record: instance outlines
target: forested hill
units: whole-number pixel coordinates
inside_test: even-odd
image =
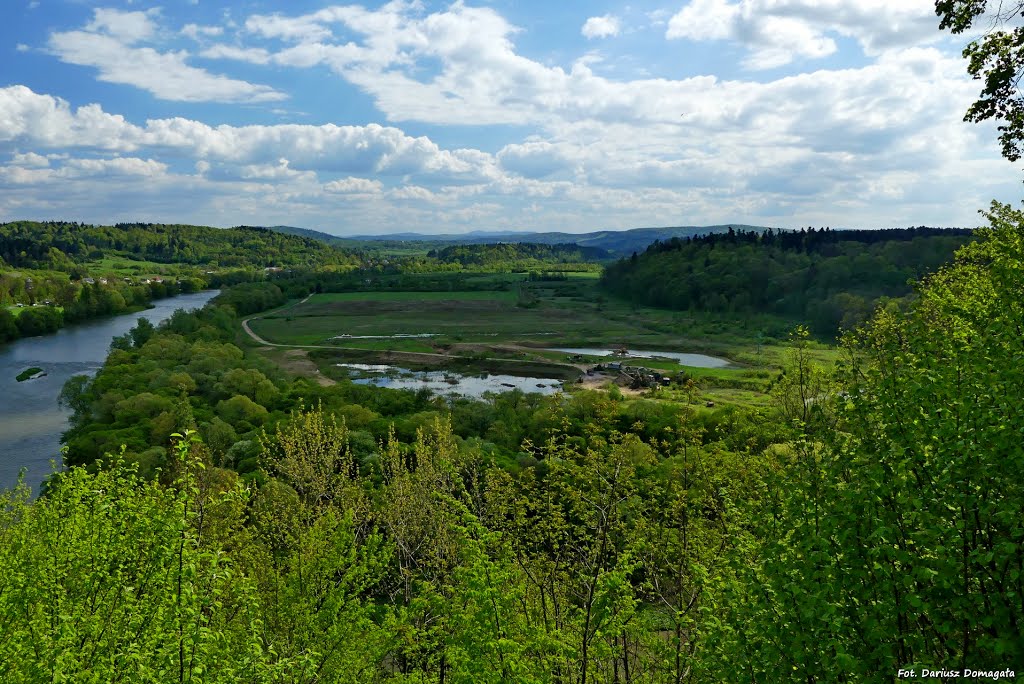
[[[820,334],[834,334],[840,328],[849,328],[865,320],[883,297],[898,298],[911,294],[910,281],[932,272],[951,259],[955,250],[973,239],[971,230],[920,228],[883,230],[850,230],[808,229],[787,232],[730,230],[725,233],[655,242],[644,253],[621,260],[607,268],[601,281],[609,291],[637,302],[681,310],[740,313],[767,312],[809,325]]]
[[[765,230],[762,226],[730,225],[655,227],[624,230],[607,230],[585,233],[547,232],[478,231],[462,234],[445,234],[431,235],[419,233],[398,233],[386,235],[364,235],[344,238],[313,230],[283,226],[273,226],[275,231],[317,239],[332,244],[361,249],[377,244],[389,249],[400,247],[404,250],[417,245],[424,246],[424,250],[440,248],[448,244],[501,244],[505,243],[559,245],[569,244],[605,250],[615,256],[623,256],[645,248],[656,240],[667,240],[673,238],[726,232],[731,227],[736,230]]]
[[[429,251],[427,256],[446,263],[458,263],[464,266],[499,266],[505,264],[583,263],[607,260],[613,257],[609,252],[603,249],[572,244],[501,243],[497,244],[455,245]]]
[[[76,265],[110,256],[122,256],[131,259],[161,263],[216,264],[222,267],[258,266],[262,267],[327,264],[357,265],[358,260],[352,253],[310,238],[289,235],[262,228],[242,226],[230,229],[175,224],[121,223],[109,227],[72,222],[44,222],[18,221],[0,225],[0,259],[9,266],[68,271]]]
[[[353,240],[315,230],[283,225],[269,226],[269,230],[284,234],[292,235],[340,246],[348,246]]]

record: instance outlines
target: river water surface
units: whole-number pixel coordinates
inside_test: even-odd
[[[70,326],[50,335],[22,339],[0,347],[0,490],[16,484],[19,470],[25,469],[25,482],[35,489],[51,471],[51,460],[60,461],[60,439],[67,426],[69,412],[57,405],[57,399],[65,381],[74,375],[95,373],[106,358],[112,338],[127,333],[141,316],[156,324],[168,318],[175,310],[200,308],[216,295],[218,291],[206,291],[154,301],[154,308],[140,312],[96,320]],[[41,367],[47,376],[18,383],[15,377],[28,367]]]

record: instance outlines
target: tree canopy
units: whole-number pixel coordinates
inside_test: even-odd
[[[950,259],[956,249],[973,239],[970,230],[942,230],[922,227],[896,230],[817,230],[748,232],[744,230],[654,243],[643,253],[607,266],[601,282],[610,292],[641,303],[673,309],[741,314],[769,313],[785,319],[790,324],[806,324],[821,336],[834,336],[840,328],[850,329],[866,321],[883,298],[898,299],[912,293],[910,282],[936,269]]]

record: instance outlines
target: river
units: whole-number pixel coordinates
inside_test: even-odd
[[[175,310],[200,308],[219,292],[212,290],[153,301],[154,308],[140,312],[95,320],[70,326],[50,335],[22,339],[0,347],[0,489],[10,488],[16,483],[19,471],[25,469],[25,482],[35,489],[52,471],[51,460],[59,462],[61,434],[67,429],[69,412],[58,406],[57,399],[66,380],[77,374],[93,374],[100,368],[108,353],[111,339],[128,332],[141,316],[156,324],[168,318]],[[47,376],[18,383],[15,377],[28,367],[41,367]]]

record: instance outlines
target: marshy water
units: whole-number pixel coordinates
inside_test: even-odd
[[[354,383],[397,389],[428,390],[437,395],[455,394],[466,397],[480,399],[488,392],[497,393],[518,389],[526,393],[554,394],[562,389],[562,381],[554,378],[517,376],[485,373],[473,375],[447,371],[419,371],[388,365],[343,363],[336,366],[349,370]]]
[[[614,356],[621,359],[637,358],[642,359],[655,359],[659,358],[673,360],[684,366],[703,368],[725,368],[733,365],[728,360],[701,354],[657,351],[646,351],[630,349],[624,355],[618,350],[599,348],[584,348],[548,348],[547,351],[556,351],[587,356]]]

